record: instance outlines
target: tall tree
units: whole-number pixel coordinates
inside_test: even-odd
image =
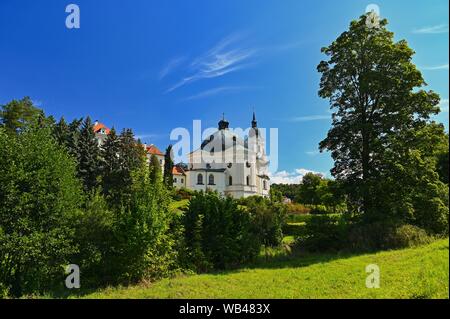
[[[86,192],[90,192],[96,188],[98,184],[101,172],[101,161],[99,145],[95,135],[90,117],[87,117],[83,123],[77,143],[77,161],[78,163],[77,167],[78,175],[82,182]]]
[[[150,160],[149,166],[150,182],[155,184],[161,181],[162,177],[161,166],[159,161],[155,154],[152,154]]]
[[[394,42],[393,33],[386,30],[387,20],[381,20],[378,26],[368,26],[365,15],[358,20],[351,22],[349,30],[341,34],[330,46],[323,48],[322,52],[328,56],[328,60],[319,62],[318,71],[322,73],[319,95],[330,100],[331,107],[334,111],[332,127],[327,136],[320,144],[320,150],[329,150],[335,162],[332,173],[338,180],[343,181],[352,204],[362,213],[363,219],[367,221],[382,220],[388,216],[402,218],[413,213],[418,204],[413,202],[412,195],[417,189],[407,189],[405,182],[400,182],[405,175],[399,174],[404,168],[418,170],[411,164],[424,159],[419,146],[416,132],[425,128],[429,123],[430,115],[438,113],[439,96],[434,92],[421,89],[426,84],[420,72],[411,61],[414,53],[405,40]],[[437,175],[427,169],[426,179],[429,185],[435,184]],[[399,182],[395,189],[391,189],[392,193],[386,193],[386,182],[393,180]],[[416,186],[421,174],[410,175],[414,180]],[[427,196],[438,199],[438,194],[430,191]],[[400,202],[402,207],[395,206]]]
[[[34,106],[32,101],[29,97],[25,97],[20,100],[13,100],[6,104],[1,106],[0,113],[0,124],[5,127],[8,132],[16,132],[22,130],[29,125],[38,120],[39,116],[43,114],[42,110]]]
[[[83,201],[81,184],[76,177],[75,160],[68,156],[66,151],[55,142],[51,135],[50,130],[33,127],[18,134],[7,134],[5,129],[0,127],[0,283],[7,286],[14,296],[39,292],[48,291],[61,283],[65,272],[62,266],[71,263],[70,257],[77,251],[78,239],[74,238],[74,222],[78,214],[80,205]]]
[[[166,150],[164,158],[165,162],[164,163],[164,183],[168,188],[172,188],[173,186],[173,176],[172,172],[174,167],[173,156],[172,145],[169,145]]]
[[[120,156],[120,144],[121,142],[114,128],[112,128],[106,138],[104,143],[101,148],[102,160],[103,160],[102,171],[102,189],[109,202],[115,206],[120,205],[120,197],[121,189],[123,184],[122,179],[122,159]]]
[[[119,155],[121,166],[121,183],[120,200],[123,205],[129,206],[132,194],[131,186],[133,181],[133,172],[140,170],[144,166],[145,162],[145,150],[142,144],[135,140],[134,135],[131,129],[124,129],[119,137],[120,141],[119,148]]]

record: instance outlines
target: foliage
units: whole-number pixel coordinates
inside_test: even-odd
[[[278,246],[281,244],[283,237],[283,232],[282,230],[285,222],[286,210],[285,205],[265,198],[260,196],[252,196],[245,199],[246,210],[252,217],[255,229],[260,238],[261,243],[266,247],[271,247]]]
[[[150,158],[149,168],[150,176],[150,180],[154,183],[156,183],[162,180],[163,177],[162,176],[160,163],[158,159],[155,154],[152,154]]]
[[[172,145],[169,145],[166,150],[164,158],[164,172],[163,176],[164,182],[167,188],[172,188],[173,186],[173,175],[172,173],[174,165],[173,158],[173,154]]]
[[[342,216],[336,215],[313,215],[306,224],[304,231],[300,236],[296,238],[296,245],[300,250],[313,251],[326,251],[341,250],[344,246],[345,237],[347,224],[343,220]]]
[[[48,129],[29,127],[17,135],[7,135],[4,129],[0,128],[0,203],[0,282],[10,289],[11,294],[19,296],[25,293],[40,292],[53,288],[56,283],[63,283],[64,265],[70,263],[69,259],[77,250],[74,234],[73,222],[79,205],[83,200],[80,184],[76,177],[75,163],[53,139]]]
[[[436,157],[428,151],[438,146],[441,142],[436,124],[430,121],[430,116],[439,112],[439,97],[435,92],[422,90],[425,83],[420,72],[411,61],[414,53],[404,40],[395,43],[393,33],[386,30],[387,20],[380,21],[380,27],[371,28],[366,25],[366,15],[351,23],[349,30],[341,34],[330,46],[323,48],[322,52],[328,56],[328,60],[320,62],[317,70],[322,74],[319,95],[330,100],[331,107],[334,111],[332,127],[327,136],[320,144],[321,150],[330,150],[335,163],[332,173],[345,189],[348,202],[354,211],[360,212],[362,221],[369,224],[386,220],[397,223],[413,223],[433,232],[442,232],[448,228],[448,204],[443,198],[443,186],[436,171]]]
[[[309,214],[311,210],[312,209],[302,204],[294,203],[288,203],[290,204],[286,204],[287,213],[290,214],[294,215],[297,214]]]
[[[38,118],[43,114],[42,110],[34,106],[32,101],[29,97],[25,97],[20,100],[13,100],[6,104],[1,106],[0,113],[0,126],[5,128],[7,132],[12,133],[17,133],[23,130],[32,124],[37,123]]]
[[[90,118],[88,116],[83,122],[77,142],[77,168],[78,176],[82,182],[85,191],[89,193],[96,189],[99,184],[99,182],[101,171],[101,165],[100,148],[93,129],[93,125]]]
[[[259,235],[254,231],[252,223],[251,215],[238,207],[237,201],[227,197],[220,197],[217,193],[209,192],[206,193],[200,192],[194,195],[190,201],[188,209],[185,213],[183,220],[185,249],[184,254],[184,261],[189,267],[201,272],[213,269],[221,269],[233,266],[249,261],[256,257],[260,247]]]

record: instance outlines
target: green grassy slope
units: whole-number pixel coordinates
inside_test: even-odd
[[[88,298],[449,298],[449,242],[447,238],[421,247],[356,256],[316,255],[305,257],[298,256],[259,264],[254,267],[216,274],[196,275],[165,279],[150,285],[140,285],[124,288],[110,288],[84,296]],[[376,264],[381,268],[380,289],[369,289],[364,285],[367,275],[364,268],[369,264]]]

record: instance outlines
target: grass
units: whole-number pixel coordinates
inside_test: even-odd
[[[449,298],[449,240],[445,239],[420,247],[355,256],[350,255],[328,254],[297,256],[276,256],[267,261],[260,260],[253,265],[243,269],[212,274],[182,276],[162,280],[152,284],[109,288],[85,295],[84,298]],[[371,263],[380,266],[380,289],[368,289],[365,285],[367,274],[364,268]]]

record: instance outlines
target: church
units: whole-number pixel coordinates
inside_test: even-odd
[[[218,129],[201,143],[200,147],[187,155],[188,163],[175,164],[172,172],[173,176],[174,187],[200,191],[216,191],[223,195],[238,198],[256,195],[268,197],[270,189],[270,180],[268,176],[268,169],[269,163],[265,151],[265,141],[257,124],[256,117],[254,113],[248,135],[243,138],[239,136],[229,128],[229,122],[223,117],[218,123]],[[160,161],[161,167],[164,167],[164,155],[154,144],[144,145],[149,159],[153,153]],[[106,130],[96,132],[100,140]]]

